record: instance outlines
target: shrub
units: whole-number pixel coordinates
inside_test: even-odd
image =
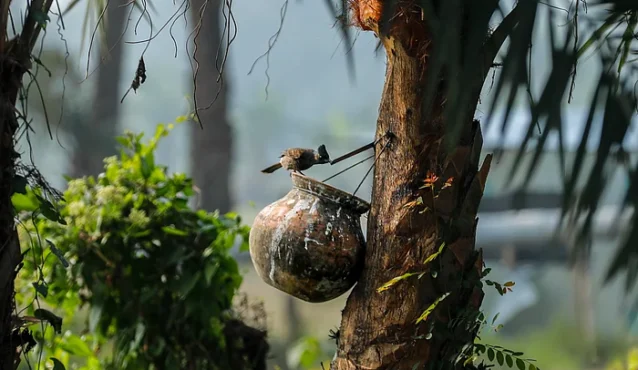
[[[42,217],[34,218],[22,232],[23,245],[32,247],[26,254],[22,275],[32,279],[35,292],[23,291],[22,302],[29,302],[29,294],[43,298],[48,305],[73,316],[80,306],[88,305],[87,335],[74,346],[66,344],[73,335],[55,337],[49,332],[45,337],[40,333],[40,342],[47,338],[48,352],[60,354],[60,348],[71,355],[87,357],[93,370],[96,365],[94,354],[99,353],[100,361],[106,368],[123,369],[239,369],[253,367],[236,364],[237,358],[234,353],[242,343],[229,342],[223,328],[227,322],[236,322],[231,309],[233,299],[242,281],[237,264],[230,254],[230,250],[239,243],[241,250],[246,250],[249,230],[235,214],[220,215],[190,208],[187,204],[195,197],[191,179],[180,173],[169,175],[166,168],[155,163],[154,152],[160,139],[168,134],[173,125],[159,125],[153,138],[146,144],[142,143],[142,134],[127,133],[118,139],[123,148],[119,156],[105,159],[104,172],[96,178],[90,177],[70,180],[59,209],[62,223]],[[31,307],[32,314],[53,323],[54,329],[60,329],[60,322],[44,310],[38,311]],[[100,353],[100,349],[107,341],[112,342],[113,350],[111,355]],[[27,196],[37,201],[37,191],[29,190]]]

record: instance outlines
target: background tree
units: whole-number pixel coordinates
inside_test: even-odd
[[[130,21],[129,17],[131,13],[126,1],[116,0],[118,1],[107,1],[104,5],[106,10],[104,20],[98,23],[98,27],[104,36],[100,41],[100,56],[97,63],[93,63],[92,71],[96,68],[96,81],[93,99],[93,107],[87,120],[75,121],[74,127],[67,128],[75,140],[72,160],[72,175],[77,178],[86,175],[95,175],[100,172],[103,166],[103,158],[113,155],[115,151],[115,138],[117,134],[118,118],[122,93],[120,86],[122,66],[123,46],[122,38]]]
[[[199,206],[207,210],[219,209],[222,213],[229,211],[232,204],[230,189],[230,170],[233,145],[232,130],[229,122],[227,110],[228,81],[224,70],[227,60],[227,47],[234,37],[233,20],[234,16],[222,4],[222,0],[191,0],[191,17],[195,46],[193,62],[194,70],[195,99],[200,121],[204,130],[194,124],[191,129],[191,170],[196,186],[200,187],[201,197]],[[220,22],[222,10],[226,23],[222,29]],[[224,35],[229,41],[223,41]]]

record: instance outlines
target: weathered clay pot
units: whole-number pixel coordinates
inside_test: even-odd
[[[256,217],[251,230],[249,241],[251,258],[260,277],[268,284],[295,297],[310,302],[323,302],[336,298],[349,290],[356,282],[362,269],[365,250],[365,244],[359,217],[369,209],[368,203],[352,195],[311,178],[292,172],[293,188],[287,195],[264,208]]]

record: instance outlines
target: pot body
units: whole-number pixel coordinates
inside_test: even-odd
[[[324,302],[335,298],[347,292],[356,282],[362,270],[365,250],[365,242],[360,223],[360,216],[370,208],[368,203],[347,193],[308,177],[292,172],[293,188],[287,195],[264,208],[256,217],[251,230],[249,241],[251,258],[260,277],[268,284],[291,295],[308,302]]]

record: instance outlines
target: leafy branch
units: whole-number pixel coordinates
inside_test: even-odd
[[[494,360],[500,366],[506,366],[513,369],[515,365],[518,370],[538,370],[540,369],[533,363],[536,360],[522,357],[525,353],[510,350],[500,346],[495,345],[475,343],[474,346],[474,355],[466,360],[471,362],[477,359],[481,355],[485,355],[490,362],[494,363]]]
[[[489,286],[494,286],[494,287],[501,296],[505,295],[508,291],[512,293],[512,288],[515,284],[516,283],[512,281],[508,281],[502,284],[491,280],[485,279],[485,284]],[[487,268],[485,269],[484,269],[482,274],[482,278],[484,278],[491,272],[491,268]]]

